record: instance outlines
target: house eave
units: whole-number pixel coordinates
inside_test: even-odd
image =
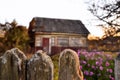
[[[70,33],[62,33],[50,32],[35,32],[35,35],[64,35],[68,36],[66,35],[71,36],[86,36],[87,38],[88,34],[82,34]]]

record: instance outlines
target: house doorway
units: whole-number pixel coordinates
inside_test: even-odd
[[[43,42],[42,46],[44,51],[46,51],[49,55],[50,51],[50,43],[49,38],[43,38],[42,42],[43,40]]]

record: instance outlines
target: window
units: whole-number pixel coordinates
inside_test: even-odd
[[[58,46],[67,46],[65,47],[69,46],[69,38],[66,38],[58,37]]]
[[[74,38],[70,38],[70,46],[74,47],[78,47],[81,46],[80,38],[76,38],[72,37]]]
[[[51,39],[51,45],[54,46],[55,46],[55,38],[53,36]]]
[[[38,35],[38,38],[36,35],[35,42],[35,46],[38,46],[36,47],[41,46],[41,39]]]

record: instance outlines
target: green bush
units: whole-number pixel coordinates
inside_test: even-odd
[[[114,61],[113,56],[109,54],[105,54],[104,52],[99,52],[95,51],[91,52],[87,52],[86,50],[78,50],[78,55],[80,59],[80,65],[81,65],[80,67],[83,72],[84,76],[84,80],[115,80],[114,77]]]

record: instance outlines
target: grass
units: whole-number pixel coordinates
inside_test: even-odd
[[[52,80],[58,80],[58,76],[59,70],[58,72],[59,64],[59,54],[57,54],[51,57],[54,65],[54,79]]]

